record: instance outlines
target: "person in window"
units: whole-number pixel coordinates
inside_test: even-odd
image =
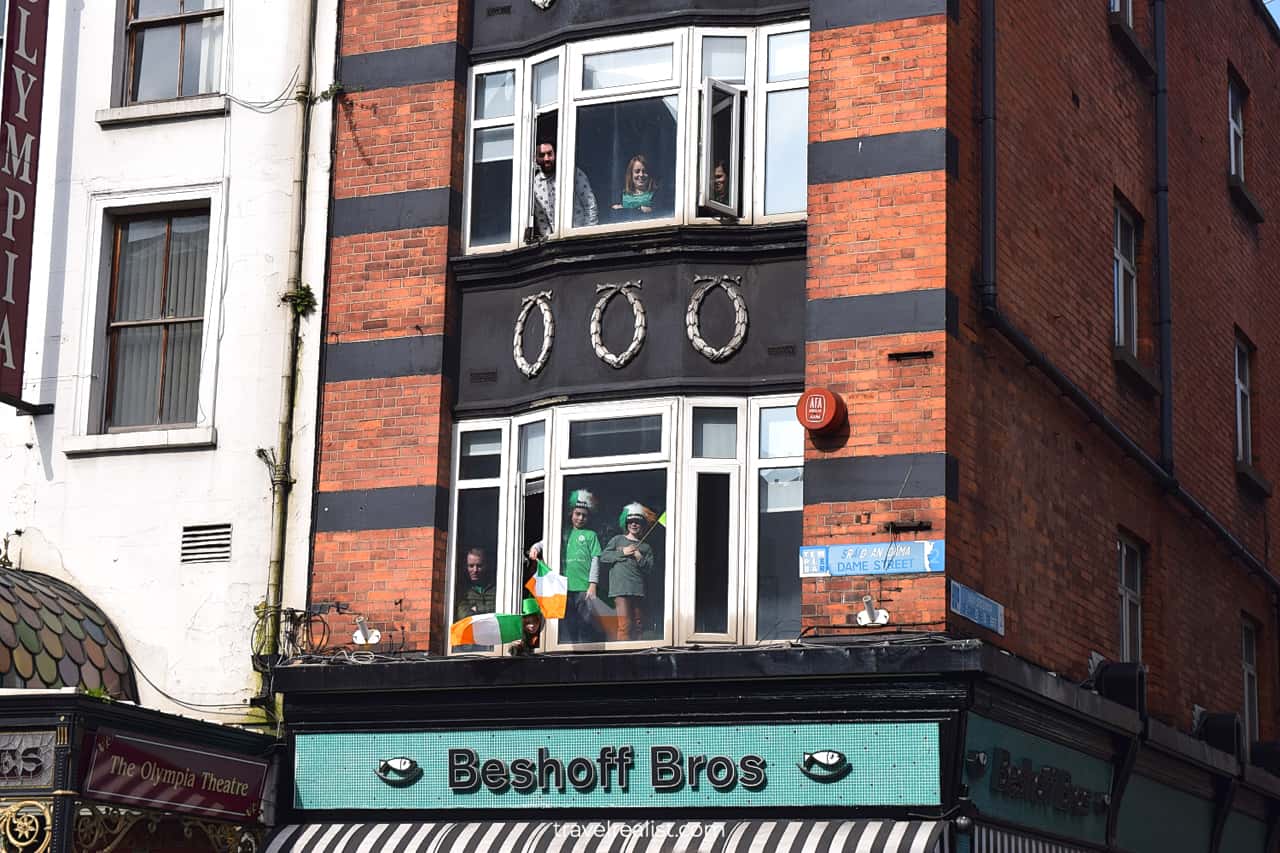
[[[578,488],[569,495],[570,527],[564,533],[561,552],[562,570],[567,580],[568,598],[565,616],[559,627],[561,639],[566,642],[599,642],[605,639],[597,624],[591,603],[597,596],[600,567],[601,546],[596,532],[587,528],[591,513],[596,507],[596,499],[590,491]],[[530,548],[529,555],[530,560],[541,560],[543,555],[543,542],[537,542]]]
[[[625,507],[619,520],[626,532],[613,537],[600,557],[600,563],[609,567],[609,595],[614,598],[618,617],[618,641],[640,640],[643,632],[643,608],[648,586],[648,576],[654,565],[653,549],[644,542],[646,524],[652,527],[656,520],[656,514],[639,502],[632,502]]]
[[[534,219],[537,236],[544,239],[551,236],[555,231],[556,189],[556,150],[553,142],[542,141],[538,143],[535,160],[537,168],[533,177]],[[573,197],[573,227],[598,225],[598,210],[597,201],[586,174],[580,169],[575,169]]]
[[[729,189],[727,168],[724,160],[717,160],[714,166],[712,176],[712,189],[711,198],[714,202],[725,205],[729,205]]]
[[[472,615],[495,612],[496,592],[488,569],[485,549],[476,547],[467,550],[465,563],[466,583],[456,599],[454,619],[457,621]]]
[[[613,210],[649,215],[654,213],[656,206],[655,195],[658,190],[658,182],[650,171],[647,157],[643,154],[637,154],[631,158],[627,165],[624,175],[624,189],[619,203],[612,205]]]

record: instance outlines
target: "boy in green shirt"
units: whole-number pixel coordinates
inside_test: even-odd
[[[597,534],[586,527],[596,503],[593,494],[583,488],[570,493],[568,503],[571,527],[564,532],[561,555],[562,571],[567,580],[568,598],[565,616],[559,627],[559,641],[571,643],[601,642],[605,637],[596,622],[590,607],[590,600],[596,598],[599,578],[599,558],[602,551]],[[534,560],[541,559],[543,552],[543,542],[538,542],[530,548],[529,557]]]

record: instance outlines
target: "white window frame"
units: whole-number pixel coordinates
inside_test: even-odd
[[[1238,334],[1235,339],[1234,354],[1236,420],[1236,460],[1245,464],[1252,464],[1252,432],[1251,379],[1253,347]]]
[[[1121,633],[1120,656],[1122,662],[1142,662],[1142,580],[1144,571],[1142,547],[1135,541],[1122,535],[1117,539],[1118,565],[1118,585],[1121,612],[1120,627]],[[1131,635],[1130,611],[1135,604],[1138,612],[1137,639],[1137,649],[1130,648],[1129,639]],[[1137,586],[1129,586],[1126,581],[1126,567],[1132,567]]]
[[[795,408],[799,396],[792,394],[751,398],[748,402],[748,462],[745,473],[746,507],[745,517],[748,523],[746,557],[749,570],[745,572],[744,599],[742,609],[744,623],[744,635],[748,644],[754,644],[778,641],[770,638],[761,639],[757,632],[758,606],[759,546],[757,524],[760,508],[758,483],[761,469],[804,467],[803,446],[799,455],[763,458],[760,451],[762,432],[760,426],[762,410],[777,408]],[[799,570],[797,553],[797,575]]]
[[[1257,657],[1257,627],[1247,617],[1242,623],[1241,639],[1242,643],[1241,658],[1244,698],[1243,704],[1246,742],[1246,753],[1259,738],[1259,687]]]
[[[576,42],[526,57],[486,63],[469,69],[464,159],[463,241],[466,254],[483,254],[507,251],[524,246],[533,220],[532,180],[535,163],[523,153],[533,151],[537,110],[532,101],[533,66],[556,56],[560,61],[557,137],[557,180],[556,229],[551,239],[629,232],[686,224],[717,226],[730,216],[699,205],[699,171],[701,120],[698,95],[702,87],[701,72],[702,43],[706,37],[739,37],[747,39],[746,82],[732,85],[742,93],[740,177],[737,183],[740,211],[735,220],[742,225],[805,220],[808,208],[762,216],[767,92],[807,89],[809,77],[762,86],[767,79],[767,40],[770,36],[810,30],[807,19],[762,27],[686,27]],[[590,105],[675,96],[678,133],[674,174],[660,176],[671,183],[673,216],[640,221],[573,227],[572,222],[574,179],[577,168],[576,134],[578,109]],[[476,130],[513,124],[514,156],[512,198],[512,223],[509,239],[486,245],[471,244],[473,150]],[[587,55],[669,44],[673,45],[673,61],[671,79],[595,90],[582,89],[582,63]],[[515,70],[517,99],[512,117],[475,120],[476,78],[481,75]],[[599,194],[607,188],[593,186],[603,219],[616,199]]]
[[[723,85],[736,87],[741,94],[740,113],[741,136],[738,157],[740,173],[737,181],[738,211],[730,214],[739,222],[751,222],[754,218],[755,156],[745,156],[755,150],[755,122],[752,117],[755,108],[752,97],[757,78],[756,69],[758,28],[708,28],[696,28],[689,53],[689,78],[693,83],[694,96],[689,98],[689,113],[686,119],[695,130],[691,141],[691,162],[697,163],[697,177],[689,186],[684,200],[686,221],[692,224],[718,225],[724,219],[714,209],[700,204],[703,184],[709,185],[710,174],[702,171],[705,158],[702,153],[702,142],[705,130],[698,94],[705,95],[704,88],[707,78],[702,77],[702,60],[705,39],[710,38],[744,38],[746,43],[744,82],[718,81]]]
[[[1114,207],[1113,271],[1115,318],[1115,346],[1128,352],[1136,358],[1138,353],[1137,344],[1138,281],[1137,274],[1138,229],[1134,218],[1118,202]],[[1129,232],[1133,253],[1132,257],[1125,255],[1123,234],[1126,227]],[[1126,273],[1133,284],[1126,294]]]
[[[80,347],[76,360],[78,371],[75,387],[73,431],[63,439],[63,449],[69,456],[165,448],[213,447],[216,443],[216,393],[219,353],[217,329],[223,324],[223,296],[226,280],[226,220],[225,211],[226,181],[172,187],[138,187],[90,194],[88,227],[95,236],[88,241],[81,307]],[[169,425],[107,433],[104,422],[108,361],[106,339],[114,249],[115,224],[119,217],[155,212],[159,213],[208,206],[209,233],[196,422],[179,426]]]
[[[470,545],[458,538],[459,492],[471,489],[499,488],[498,545],[493,557],[497,612],[516,613],[522,594],[520,581],[527,556],[518,538],[523,530],[522,504],[528,480],[543,479],[544,501],[542,540],[545,561],[554,567],[561,564],[562,537],[555,534],[565,523],[564,477],[666,469],[666,509],[677,522],[668,527],[664,556],[663,637],[651,640],[575,644],[558,642],[559,620],[549,620],[543,639],[546,650],[596,650],[623,651],[664,645],[697,643],[718,644],[756,643],[756,614],[759,494],[757,484],[761,469],[803,467],[803,454],[761,459],[759,422],[762,410],[776,408],[794,410],[795,394],[748,398],[726,397],[675,397],[569,405],[514,417],[467,420],[455,424],[449,520],[447,611],[452,622],[461,549]],[[727,630],[723,632],[696,633],[694,620],[696,533],[696,486],[698,473],[729,473],[731,498],[735,503],[731,517],[729,552],[737,556],[730,565]],[[663,416],[662,449],[655,453],[568,460],[568,428],[572,422],[658,414]],[[737,419],[735,459],[693,458],[693,412],[700,407],[733,410]],[[462,437],[466,432],[502,430],[502,458],[499,477],[459,482]],[[519,427],[541,420],[545,423],[542,472],[519,472]],[[468,654],[503,655],[504,650]]]
[[[1231,74],[1228,79],[1228,114],[1229,136],[1229,174],[1242,181],[1245,179],[1244,158],[1245,132],[1243,110],[1247,94],[1242,84]]]
[[[528,100],[524,80],[524,63],[519,61],[503,61],[476,66],[470,70],[466,111],[466,136],[464,148],[464,162],[467,185],[467,202],[463,207],[463,237],[469,253],[485,253],[508,250],[516,244],[509,236],[517,232],[527,205],[522,206],[522,200],[530,194],[532,174],[523,183],[516,179],[522,167],[520,155],[530,147],[526,138],[531,132],[525,113],[525,106]],[[475,139],[477,132],[481,130],[504,127],[509,125],[513,126],[513,170],[512,203],[508,240],[482,245],[472,245],[471,238],[472,207],[470,203]],[[512,115],[478,120],[475,116],[475,103],[478,91],[478,77],[513,70],[515,95]],[[523,238],[523,228],[518,235]]]
[[[1133,10],[1133,4],[1132,0],[1109,0],[1109,10],[1113,13],[1121,13],[1124,21],[1131,29],[1134,23]]]
[[[446,617],[449,624],[453,623],[457,584],[460,579],[460,555],[473,546],[459,541],[457,524],[461,492],[494,488],[498,489],[497,543],[490,557],[495,587],[495,613],[519,613],[515,607],[518,602],[517,568],[509,558],[512,548],[510,540],[512,525],[503,522],[511,516],[512,493],[516,490],[511,487],[512,451],[512,435],[515,431],[509,418],[498,419],[472,420],[456,424],[453,433],[453,449],[451,468],[451,479],[446,574]],[[462,438],[465,433],[499,430],[501,434],[499,477],[460,480]],[[506,651],[499,645],[490,651],[468,651],[464,653],[497,656]],[[450,637],[446,641],[448,653],[453,653],[452,642]]]
[[[169,103],[174,101],[189,102],[204,99],[217,98],[227,93],[231,58],[232,36],[232,14],[236,0],[223,0],[220,12],[223,25],[219,61],[219,79],[217,87],[209,92],[184,96],[179,93],[172,98],[149,100],[136,100],[131,97],[133,62],[133,40],[130,30],[131,17],[130,6],[133,0],[124,0],[122,11],[124,18],[118,31],[122,37],[116,47],[121,53],[118,103],[114,108],[126,108]],[[209,18],[219,16],[211,10],[203,16],[191,14],[156,16],[154,18],[170,18],[179,23],[185,18]],[[6,3],[0,3],[0,14],[4,14]],[[113,93],[113,104],[117,101]],[[0,38],[0,47],[4,43]]]
[[[807,216],[807,202],[803,211],[768,214],[765,204],[767,125],[767,104],[769,94],[784,91],[802,89],[807,91],[810,86],[811,68],[804,78],[773,83],[768,83],[768,39],[772,36],[811,30],[807,20],[762,27],[757,30],[756,49],[755,83],[756,103],[753,113],[755,146],[751,157],[756,166],[754,170],[753,196],[759,208],[753,216],[753,223],[762,224],[795,220]],[[805,132],[807,151],[808,129],[806,125]]]

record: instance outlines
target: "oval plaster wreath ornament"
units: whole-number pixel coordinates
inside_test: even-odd
[[[718,277],[700,275],[695,277],[695,288],[686,312],[686,333],[695,350],[711,361],[718,362],[726,360],[740,349],[745,339],[749,323],[747,305],[740,292],[741,276],[722,275]],[[734,326],[732,335],[725,345],[717,348],[710,346],[702,335],[700,325],[700,312],[705,297],[714,287],[720,287],[730,299],[734,310]]]
[[[525,377],[532,379],[537,376],[548,362],[554,341],[555,325],[550,305],[551,291],[543,291],[524,298],[514,328],[512,355],[517,366]],[[535,305],[540,311],[543,323],[543,337],[539,355],[532,364],[524,356],[524,339],[525,327],[529,316]]]
[[[618,284],[598,285],[596,289],[599,296],[591,316],[590,327],[590,336],[595,354],[604,362],[615,369],[623,367],[632,360],[642,347],[646,336],[647,321],[644,307],[636,293],[642,283],[639,279]],[[602,327],[604,313],[612,300],[620,293],[631,306],[633,315],[633,335],[630,345],[621,353],[616,355],[609,351],[603,340]]]

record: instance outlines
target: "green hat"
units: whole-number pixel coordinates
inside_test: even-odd
[[[628,520],[632,518],[637,518],[645,523],[653,524],[656,518],[655,513],[644,505],[638,502],[634,502],[626,505],[623,509],[619,517],[619,523],[620,527],[625,528]]]
[[[541,610],[536,598],[524,598],[522,604],[522,615],[526,616],[533,615],[541,615]]]
[[[591,511],[595,511],[597,504],[596,499],[592,492],[585,489],[579,489],[571,492],[568,499],[568,508],[571,510],[577,508],[581,508]]]

